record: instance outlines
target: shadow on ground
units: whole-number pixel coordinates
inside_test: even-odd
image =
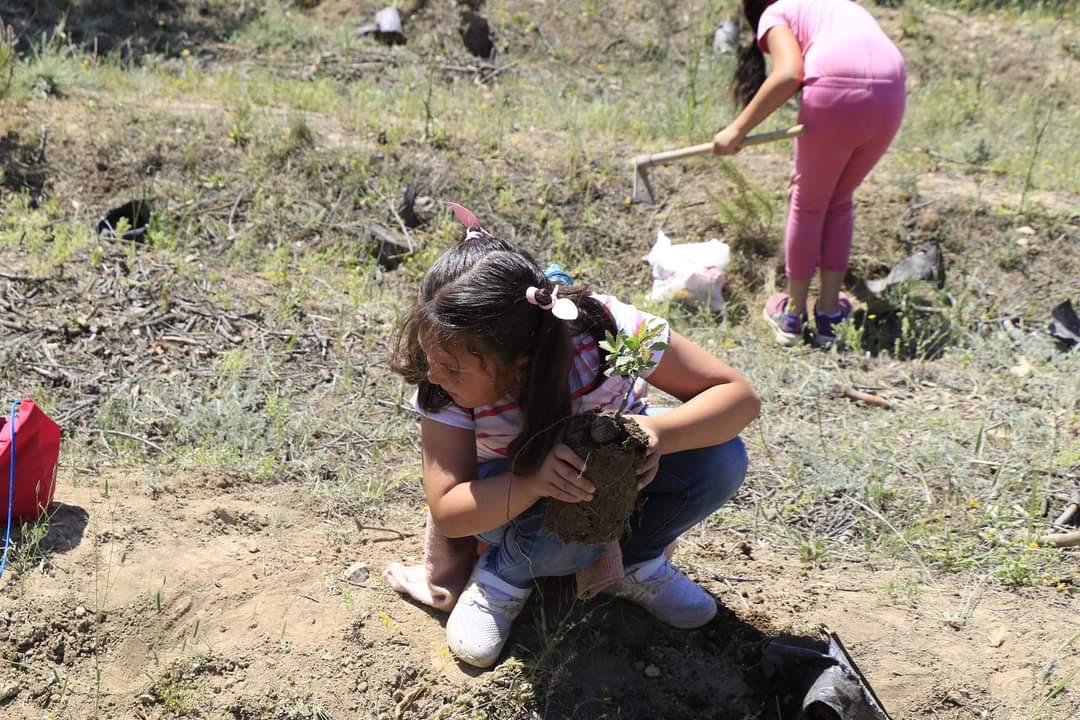
[[[89,513],[81,507],[63,503],[56,503],[50,508],[47,534],[40,540],[40,547],[42,551],[50,553],[62,553],[72,550],[81,543],[89,520]]]
[[[766,643],[775,636],[766,617],[741,617],[721,604],[716,618],[704,628],[687,632],[671,628],[631,603],[605,596],[590,602],[575,601],[571,582],[546,581],[540,586],[511,639],[513,652],[532,672],[534,690],[542,716],[594,720],[605,718],[774,718],[776,703],[759,665]]]
[[[14,193],[27,193],[32,207],[38,207],[47,182],[46,149],[46,138],[25,138],[14,130],[10,130],[0,138],[0,187]]]
[[[33,2],[0,2],[0,17],[13,26],[19,38],[20,50],[24,52],[41,41],[42,34],[50,36],[61,29],[71,42],[102,54],[118,51],[123,58],[136,58],[147,53],[179,54],[184,49],[192,50],[201,44],[225,40],[249,19],[236,12],[235,6],[203,0],[38,0]]]

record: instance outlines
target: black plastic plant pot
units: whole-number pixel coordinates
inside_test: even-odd
[[[822,626],[822,640],[799,638],[771,641],[766,648],[760,664],[774,696],[780,718],[797,718],[801,720],[892,720],[883,705],[837,635]]]
[[[108,239],[116,239],[120,237],[125,240],[140,240],[145,234],[149,225],[153,209],[149,200],[134,200],[109,210],[97,224],[96,231],[99,235]],[[122,220],[126,220],[127,229],[123,233],[121,237],[116,231]]]

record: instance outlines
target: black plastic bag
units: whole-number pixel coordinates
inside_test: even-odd
[[[103,237],[110,239],[117,239],[116,231],[122,220],[126,220],[127,228],[122,235],[122,239],[129,240],[140,240],[146,232],[150,223],[153,210],[151,202],[145,199],[131,201],[108,211],[102,219],[97,223],[96,232]]]
[[[1049,326],[1050,334],[1067,347],[1080,347],[1080,319],[1070,300],[1065,300],[1052,310]]]

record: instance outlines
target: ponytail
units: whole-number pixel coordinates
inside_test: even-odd
[[[556,317],[551,312],[538,310],[534,313],[540,317],[528,363],[523,367],[518,400],[523,419],[521,431],[508,447],[508,457],[511,462],[511,472],[522,474],[538,467],[557,440],[562,431],[562,421],[572,413],[568,381],[572,350],[569,323]],[[542,302],[550,302],[550,288],[541,288]]]
[[[575,335],[589,335],[598,344],[606,335],[618,332],[613,319],[601,302],[593,297],[588,286],[559,287],[559,296],[572,300],[579,310],[579,318],[572,322],[560,319],[549,311],[539,312],[541,319],[530,358],[523,370],[519,403],[524,420],[523,429],[508,448],[512,473],[521,474],[536,470],[563,433],[563,421],[571,415],[572,407],[569,386],[569,376],[574,355],[573,339]],[[552,285],[547,278],[543,278],[544,285],[538,294],[540,305],[550,302]],[[593,381],[594,387],[605,379],[602,367]]]
[[[744,107],[749,103],[765,81],[766,69],[764,54],[760,48],[757,38],[757,30],[762,13],[771,0],[743,0],[743,10],[751,31],[750,44],[739,47],[732,88],[734,100],[739,106]]]

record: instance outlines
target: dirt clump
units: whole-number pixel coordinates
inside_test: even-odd
[[[644,459],[648,448],[648,437],[632,418],[608,411],[602,412],[593,411],[569,418],[563,442],[587,462],[583,475],[597,487],[593,499],[587,502],[568,503],[551,499],[546,504],[544,526],[566,543],[606,543],[617,539],[622,533],[636,505],[638,495],[636,470]]]

